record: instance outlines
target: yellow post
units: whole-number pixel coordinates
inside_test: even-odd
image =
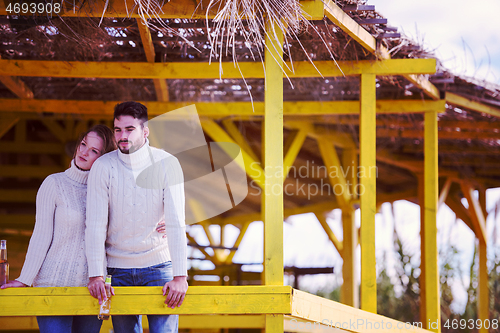
[[[424,324],[423,327],[436,332],[441,332],[440,307],[439,279],[436,218],[437,210],[439,189],[438,188],[438,125],[436,112],[427,112],[424,116],[424,173],[423,177],[419,177],[421,216],[421,295],[421,319]]]
[[[283,73],[281,68],[283,61],[283,34],[277,26],[267,26],[266,41],[265,66],[266,70],[264,104],[264,117],[262,133],[262,139],[265,182],[262,204],[262,209],[264,225],[264,285],[283,285],[283,220],[284,216],[283,195],[283,179],[279,171],[283,172]],[[266,332],[283,332],[284,326],[283,315],[266,315]]]
[[[478,277],[479,281],[478,288],[478,318],[483,324],[479,330],[479,333],[487,333],[488,329],[484,328],[485,319],[489,319],[489,287],[487,263],[487,243],[483,240],[479,239],[479,262]]]
[[[489,281],[487,265],[487,242],[479,238],[479,267],[478,276],[479,280],[478,289],[478,318],[483,324],[481,328],[479,329],[479,333],[487,333],[488,329],[484,328],[485,319],[489,319]],[[487,218],[486,201],[486,191],[483,186],[478,189],[479,195],[479,201],[481,208],[483,214],[485,219]]]
[[[360,124],[359,128],[360,134],[360,182],[361,224],[361,280],[360,301],[361,309],[373,313],[377,313],[377,306],[375,240],[376,187],[376,97],[375,74],[362,74],[360,81]]]
[[[358,242],[357,237],[357,230],[354,219],[354,211],[349,207],[342,209],[343,237],[343,262],[342,271],[343,283],[341,291],[341,303],[352,306],[352,307],[359,308],[359,293],[356,279],[357,277],[356,250]]]

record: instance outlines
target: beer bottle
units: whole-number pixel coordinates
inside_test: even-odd
[[[7,260],[7,255],[6,240],[1,240],[0,243],[0,286],[9,282],[9,264]]]
[[[101,303],[100,308],[100,312],[98,316],[99,320],[109,320],[110,316],[111,300],[111,275],[107,275],[105,281],[105,286],[107,299]]]

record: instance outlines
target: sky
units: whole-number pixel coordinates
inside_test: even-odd
[[[485,0],[478,3],[460,0],[369,0],[367,4],[376,6],[376,11],[388,19],[388,25],[397,27],[399,32],[424,45],[427,50],[433,50],[437,56],[449,70],[458,75],[463,75],[500,84],[500,21],[497,17],[500,12],[500,0]],[[313,292],[323,289],[332,289],[341,283],[342,260],[313,214],[304,214],[288,218],[284,226],[284,261],[286,266],[313,267],[334,266],[336,274],[311,276],[300,278],[300,287]],[[419,235],[420,227],[419,206],[406,201],[396,201],[394,205],[394,216],[390,204],[384,204],[376,218],[376,254],[379,262],[383,255],[392,251],[394,220],[399,235],[406,249],[419,257],[420,247]],[[467,272],[472,260],[475,238],[470,229],[461,221],[457,221],[454,213],[444,204],[439,211],[437,219],[438,233],[438,246],[442,249],[451,245],[455,246],[462,257],[461,268],[463,272]],[[235,263],[261,263],[263,255],[263,222],[253,222],[249,228],[234,258]],[[463,286],[467,286],[469,282],[466,275],[462,281],[455,281],[454,290],[456,299],[452,307],[457,312],[463,311],[467,296]],[[328,223],[339,239],[342,239],[340,211],[336,210],[331,213]],[[487,191],[487,210],[492,211],[500,200],[500,188]],[[491,213],[487,220],[487,233],[492,234],[494,226],[500,227],[500,221]],[[237,236],[236,228],[230,226],[226,232],[227,246],[231,246]],[[196,233],[199,243],[208,243],[200,228]],[[244,270],[263,270],[261,265],[244,266]],[[356,214],[356,220],[359,227],[359,209]],[[286,278],[284,283],[293,284]],[[500,244],[498,234],[496,243]],[[389,257],[388,263],[394,260]]]
[[[438,58],[442,60],[446,68],[450,69],[455,74],[471,76],[478,79],[500,84],[500,21],[497,16],[500,11],[500,0],[485,0],[478,2],[459,0],[368,0],[367,5],[374,5],[377,12],[388,19],[388,26],[397,27],[400,32],[425,46],[427,50],[434,50]]]

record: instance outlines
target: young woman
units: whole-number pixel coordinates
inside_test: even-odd
[[[36,201],[36,224],[29,245],[25,261],[19,278],[4,285],[0,288],[35,286],[33,287],[86,287],[88,282],[87,262],[85,254],[85,219],[87,188],[87,179],[91,166],[97,158],[106,153],[116,149],[113,139],[113,132],[105,125],[96,125],[82,135],[75,151],[70,168],[63,172],[50,175],[43,182],[38,191]],[[91,333],[100,331],[101,322],[96,315],[90,316],[41,316],[37,317],[39,328],[41,333],[74,332]]]

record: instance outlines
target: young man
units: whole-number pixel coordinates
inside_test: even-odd
[[[172,308],[182,305],[187,289],[187,245],[185,231],[185,201],[182,169],[177,159],[165,151],[149,146],[148,136],[149,130],[145,123],[148,119],[146,106],[135,102],[127,102],[116,105],[114,113],[114,132],[118,150],[104,155],[95,162],[89,174],[88,181],[86,221],[86,252],[90,277],[88,287],[90,294],[98,299],[100,304],[106,297],[104,283],[105,268],[107,259],[107,273],[112,275],[112,286],[163,286],[163,295],[167,295],[165,303]],[[150,316],[148,318],[150,332],[177,332],[178,324],[178,316]],[[114,331],[118,333],[127,332],[142,332],[141,316],[112,316]],[[155,229],[164,216],[167,240]],[[148,178],[146,182],[149,186],[142,186],[144,177]]]

